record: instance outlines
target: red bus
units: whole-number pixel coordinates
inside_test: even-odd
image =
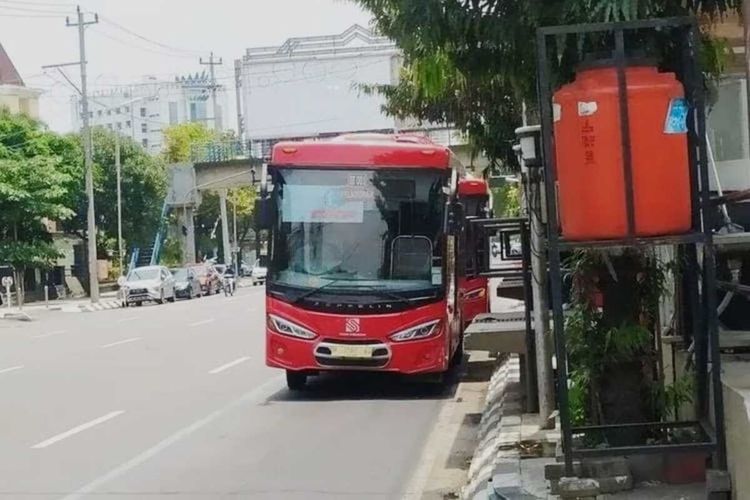
[[[366,370],[413,374],[441,374],[462,356],[463,319],[457,270],[459,222],[463,217],[458,188],[465,170],[448,149],[417,136],[353,134],[322,141],[278,143],[273,149],[272,156],[261,177],[260,225],[269,230],[269,261],[266,288],[266,365],[286,370],[288,388],[301,390],[310,375],[329,370]],[[484,197],[488,194],[466,184],[468,197]],[[475,291],[478,283],[463,284]]]
[[[480,266],[477,252],[459,252],[459,258],[464,268],[459,267],[458,278],[459,300],[461,306],[462,320],[464,329],[478,314],[489,312],[488,279],[477,272]],[[466,177],[459,179],[457,190],[458,200],[463,208],[464,218],[469,219],[488,219],[492,217],[492,199],[488,184],[485,180]],[[460,239],[458,246],[460,250],[467,246]],[[481,239],[475,244],[482,245]],[[466,236],[463,232],[461,236]]]

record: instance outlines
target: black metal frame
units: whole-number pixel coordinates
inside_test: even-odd
[[[717,331],[715,257],[712,229],[712,204],[708,179],[708,159],[705,138],[705,112],[701,73],[697,64],[698,25],[693,17],[656,19],[617,23],[605,23],[544,27],[537,29],[537,54],[538,92],[541,114],[545,185],[547,200],[549,265],[557,366],[557,389],[566,475],[573,475],[573,457],[596,455],[619,455],[676,451],[711,451],[715,453],[714,467],[726,470],[726,448],[724,430],[723,396],[720,375],[719,341]],[[568,396],[568,372],[563,310],[561,251],[581,247],[618,247],[655,245],[682,245],[692,265],[685,269],[689,303],[700,307],[690,307],[692,334],[695,344],[697,381],[696,406],[698,422],[666,422],[574,428],[571,424]],[[626,201],[628,235],[623,239],[600,241],[564,241],[559,232],[556,185],[557,181],[554,150],[551,75],[548,52],[548,40],[564,36],[581,36],[590,33],[608,33],[614,35],[614,61],[617,72],[620,109],[620,122]],[[635,233],[635,216],[633,198],[633,175],[627,97],[625,32],[647,29],[668,30],[682,45],[682,81],[689,106],[688,134],[692,215],[692,228],[688,234],[651,238],[637,237]],[[693,426],[701,429],[705,441],[683,444],[641,445],[600,449],[573,449],[573,434],[634,426],[646,428]],[[712,362],[711,375],[715,429],[709,425],[709,355]],[[703,244],[703,274],[697,268],[697,244]]]

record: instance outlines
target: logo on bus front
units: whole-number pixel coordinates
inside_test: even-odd
[[[347,318],[345,322],[345,333],[350,334],[356,334],[360,333],[360,318]]]

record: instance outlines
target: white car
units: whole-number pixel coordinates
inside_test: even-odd
[[[267,267],[260,265],[260,260],[256,260],[251,271],[251,277],[253,286],[265,283],[267,275]]]
[[[120,283],[125,306],[133,304],[140,306],[147,301],[153,301],[161,304],[166,301],[174,302],[176,297],[175,290],[175,281],[171,272],[165,266],[150,266],[136,268],[131,271],[126,278],[121,278]]]

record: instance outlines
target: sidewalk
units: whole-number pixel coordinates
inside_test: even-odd
[[[42,302],[36,302],[24,305],[21,311],[16,307],[0,309],[0,319],[17,320],[28,321],[34,319],[34,316],[50,312],[66,312],[70,313],[91,312],[121,308],[121,305],[116,292],[106,292],[101,294],[99,303],[93,305],[88,297],[73,299],[53,300],[46,304]]]

